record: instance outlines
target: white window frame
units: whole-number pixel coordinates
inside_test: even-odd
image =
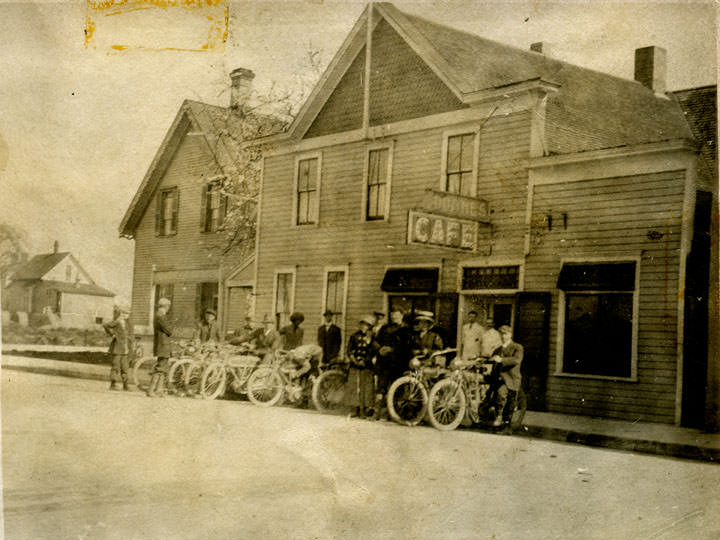
[[[297,277],[297,267],[283,267],[274,269],[273,282],[273,291],[271,311],[271,316],[274,322],[275,320],[277,303],[278,287],[278,283],[277,279],[279,274],[292,274],[292,284],[291,288],[289,312],[292,313],[295,308],[295,297]]]
[[[457,284],[457,290],[459,294],[478,295],[493,295],[498,296],[507,295],[511,295],[524,290],[524,284],[525,264],[524,260],[518,259],[490,259],[484,258],[482,259],[466,259],[458,263]],[[462,284],[464,268],[471,267],[489,268],[494,267],[506,267],[509,266],[518,266],[518,287],[506,289],[463,289]]]
[[[295,228],[304,227],[318,227],[320,222],[321,208],[320,209],[321,193],[322,165],[322,152],[313,152],[296,155],[294,163],[292,200],[293,204],[291,226]],[[298,210],[299,206],[298,193],[299,169],[299,162],[316,158],[318,163],[316,185],[317,203],[317,220],[313,223],[308,223],[298,224]]]
[[[469,125],[462,128],[458,128],[443,131],[442,135],[443,139],[442,145],[441,166],[439,186],[439,190],[445,193],[449,193],[446,188],[447,174],[447,155],[449,142],[449,138],[460,135],[468,135],[472,134],[474,136],[473,153],[472,187],[470,197],[477,197],[478,187],[479,160],[480,144],[480,127],[477,125]],[[458,192],[456,195],[463,196],[468,196]]]
[[[569,373],[563,372],[565,326],[566,304],[566,292],[558,288],[558,306],[556,348],[555,371],[553,375],[558,377],[607,380],[631,382],[638,382],[637,374],[639,314],[641,256],[602,257],[561,258],[558,274],[566,263],[596,264],[622,262],[635,262],[635,281],[633,295],[632,329],[631,344],[631,372],[630,377]],[[593,294],[603,294],[622,293],[626,294],[630,291],[604,291],[584,290],[579,292]]]
[[[341,320],[336,322],[337,326],[341,328],[341,347],[339,355],[342,359],[344,356],[345,346],[347,342],[347,302],[348,294],[349,272],[349,264],[344,265],[328,266],[323,268],[324,275],[323,276],[322,309],[319,320],[324,321],[322,314],[326,311],[327,307],[328,274],[331,272],[344,272],[343,294],[342,305],[343,312]]]
[[[367,146],[365,150],[363,178],[361,199],[362,203],[360,216],[363,223],[381,222],[389,222],[390,216],[392,181],[394,146],[394,141],[390,142],[373,144]],[[381,219],[368,219],[367,209],[369,181],[369,174],[370,152],[378,150],[388,150],[387,176],[386,193],[384,204],[384,217]]]

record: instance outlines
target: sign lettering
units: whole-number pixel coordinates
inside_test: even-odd
[[[477,246],[478,232],[478,224],[472,221],[414,211],[410,211],[408,218],[408,243],[438,246],[465,251],[475,251]]]

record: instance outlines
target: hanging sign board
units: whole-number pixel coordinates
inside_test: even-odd
[[[478,236],[478,222],[453,218],[410,210],[408,218],[408,244],[418,244],[455,249],[462,251],[476,251]]]

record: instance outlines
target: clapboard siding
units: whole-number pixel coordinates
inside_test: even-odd
[[[610,258],[624,255],[640,257],[640,275],[637,360],[637,382],[602,380],[555,376],[559,295],[555,292],[551,310],[549,370],[547,401],[549,410],[574,414],[597,414],[608,417],[666,422],[674,422],[674,404],[677,379],[676,361],[678,301],[679,256],[685,171],[671,171],[662,173],[542,185],[534,187],[531,251],[525,269],[525,282],[538,290],[555,290],[562,258]],[[549,214],[553,216],[552,230],[548,230],[547,223],[540,218]],[[662,238],[654,240],[647,238],[650,230],[662,233]],[[563,226],[562,213],[567,213],[567,230]]]
[[[202,187],[207,180],[220,173],[203,137],[195,134],[185,134],[181,143],[171,160],[135,232],[135,254],[132,299],[132,323],[138,325],[149,325],[151,309],[150,302],[154,267],[156,271],[188,270],[219,268],[218,249],[222,241],[219,234],[201,232],[201,209]],[[179,199],[177,234],[166,237],[155,236],[156,196],[159,190],[177,186]],[[173,311],[183,325],[192,325],[195,314],[195,283],[176,282],[174,289],[174,300]]]
[[[319,225],[292,226],[293,179],[296,155],[268,156],[265,162],[259,245],[256,316],[272,313],[273,278],[276,268],[296,267],[295,309],[303,311],[306,319],[306,341],[314,338],[314,328],[319,325],[322,307],[323,271],[325,266],[349,265],[346,324],[345,333],[355,330],[360,316],[383,306],[384,297],[380,289],[386,267],[435,264],[441,267],[439,288],[441,292],[457,292],[458,264],[463,258],[478,256],[447,249],[406,244],[408,210],[420,206],[426,189],[437,189],[440,184],[444,129],[437,128],[399,135],[393,139],[393,161],[390,212],[387,221],[367,222],[362,220],[363,172],[368,145],[364,143],[345,144],[322,149],[322,162]],[[529,153],[529,113],[518,113],[488,120],[482,127],[478,168],[478,197],[486,199],[492,212],[494,253],[521,256],[523,243],[527,172],[523,164]],[[475,123],[468,129],[477,130],[479,126]]]
[[[373,32],[370,84],[370,125],[378,125],[435,114],[467,107],[447,87],[386,21],[382,19]]]

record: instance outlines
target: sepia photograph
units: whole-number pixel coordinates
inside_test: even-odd
[[[720,294],[717,120],[717,4],[712,0],[563,0],[0,0],[0,302],[2,306],[0,536],[9,540],[63,539],[654,540],[720,539]]]

